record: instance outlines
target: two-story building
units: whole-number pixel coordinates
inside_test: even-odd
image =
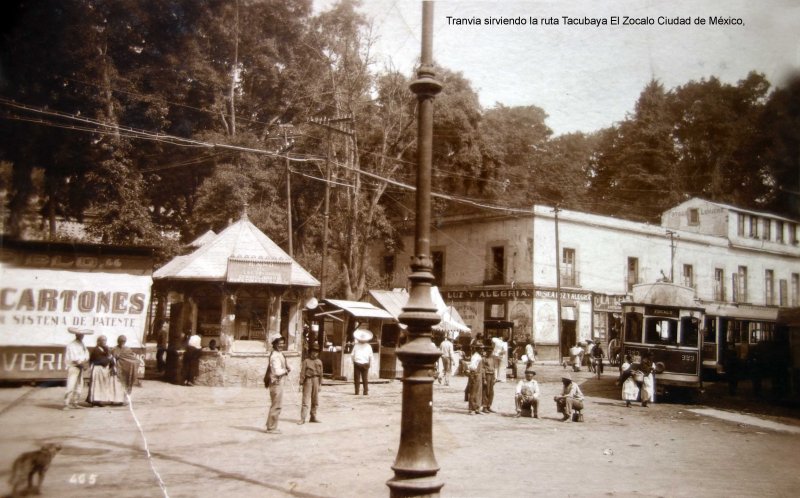
[[[532,337],[542,359],[559,359],[573,343],[590,338],[605,342],[618,335],[621,324],[619,303],[628,297],[634,284],[668,279],[694,288],[700,303],[731,303],[739,306],[762,307],[797,306],[800,301],[800,247],[798,243],[798,221],[693,198],[663,213],[660,226],[537,205],[528,213],[449,217],[436,220],[431,232],[431,253],[436,281],[446,302],[454,306],[472,331],[481,332],[485,323],[498,320],[514,321],[516,340]],[[382,248],[373,253],[374,262],[398,287],[408,281],[410,254],[403,252],[388,253]],[[404,237],[404,248],[413,248],[413,233]]]

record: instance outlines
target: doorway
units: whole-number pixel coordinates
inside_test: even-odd
[[[561,327],[560,350],[562,358],[570,356],[569,349],[577,343],[577,328],[576,326],[577,322],[573,320],[561,320]]]

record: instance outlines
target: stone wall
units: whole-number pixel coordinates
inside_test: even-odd
[[[203,351],[199,366],[199,374],[195,381],[195,385],[214,386],[263,387],[263,379],[267,367],[268,353],[234,353],[226,354],[210,351]],[[290,377],[296,380],[299,373],[301,359],[298,353],[286,352],[286,356],[288,364],[292,371]]]

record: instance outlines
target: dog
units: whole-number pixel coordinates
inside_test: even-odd
[[[24,489],[24,495],[33,494],[39,494],[41,485],[48,469],[54,457],[62,448],[59,444],[53,443],[44,444],[39,450],[24,453],[17,457],[14,462],[9,480],[12,490],[11,497],[23,496],[19,494],[21,488],[27,481],[27,488]],[[33,484],[34,474],[38,474],[38,483],[34,488]]]

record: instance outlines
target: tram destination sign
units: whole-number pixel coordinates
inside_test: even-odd
[[[658,317],[673,318],[679,318],[679,310],[674,308],[668,308],[652,306],[645,306],[645,315]]]

